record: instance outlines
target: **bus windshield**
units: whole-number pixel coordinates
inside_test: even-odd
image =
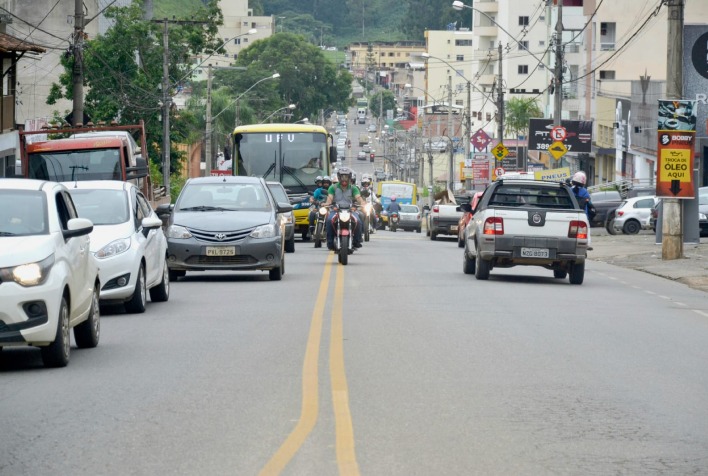
[[[29,178],[54,181],[97,180],[122,180],[120,162],[120,150],[116,148],[109,149],[91,149],[68,151],[46,151],[29,154]]]
[[[391,196],[396,196],[398,204],[416,204],[417,200],[417,194],[416,185],[411,183],[396,181],[379,181],[378,193],[383,207],[385,208],[390,202]]]
[[[263,177],[266,181],[276,181],[282,183],[289,193],[305,193],[316,188],[315,179],[318,175],[325,176],[329,167],[327,154],[328,150],[327,136],[323,133],[303,132],[245,132],[235,134],[234,139],[235,175]]]

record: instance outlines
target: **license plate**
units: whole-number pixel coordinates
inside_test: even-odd
[[[456,231],[458,230],[458,226],[456,225],[452,225],[454,226],[450,226],[450,230],[452,231]]]
[[[236,256],[236,251],[235,246],[216,247],[206,246],[206,256]]]
[[[532,258],[549,258],[549,249],[535,248],[525,248],[521,247],[521,257]]]

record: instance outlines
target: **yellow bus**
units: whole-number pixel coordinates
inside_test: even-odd
[[[296,231],[301,233],[303,240],[309,239],[308,223],[309,205],[309,195],[316,189],[315,180],[317,176],[331,175],[332,163],[336,162],[336,151],[332,136],[324,127],[306,124],[255,124],[236,127],[233,133],[232,161],[233,175],[262,177],[268,181],[276,181],[283,184],[294,207]]]
[[[391,196],[396,195],[396,201],[400,204],[417,204],[417,186],[413,183],[394,180],[387,181],[379,181],[377,187],[377,193],[384,211],[391,200]],[[382,221],[387,222],[387,218],[384,216]]]

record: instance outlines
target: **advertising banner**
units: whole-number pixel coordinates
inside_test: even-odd
[[[562,120],[561,125],[565,130],[566,136],[563,141],[568,153],[590,153],[592,145],[592,135],[593,121]],[[548,151],[551,146],[555,141],[552,135],[552,131],[554,127],[554,121],[551,119],[544,119],[534,118],[530,120],[528,144],[529,151]]]
[[[696,131],[697,111],[697,101],[683,100],[659,100],[658,116],[657,181],[656,191],[658,197],[691,199],[695,197],[693,174],[694,162],[694,147]]]
[[[537,180],[544,180],[551,181],[562,182],[566,179],[571,177],[570,168],[566,167],[562,167],[564,168],[559,168],[547,170],[537,171],[534,172],[534,178]]]

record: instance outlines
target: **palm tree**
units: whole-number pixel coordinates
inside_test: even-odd
[[[537,103],[535,98],[526,99],[522,98],[511,98],[508,102],[506,106],[505,123],[506,135],[514,134],[517,139],[521,135],[527,136],[529,128],[529,123],[531,118],[536,118],[543,117],[543,113]],[[518,140],[517,142],[517,158],[518,156]]]

